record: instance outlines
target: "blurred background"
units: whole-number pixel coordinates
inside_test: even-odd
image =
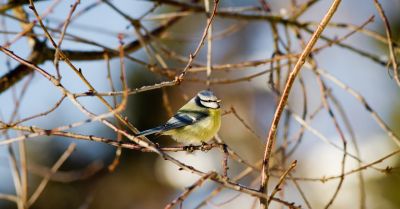
[[[254,165],[262,159],[265,141],[278,99],[270,83],[270,69],[280,64],[265,61],[278,54],[274,39],[275,29],[280,38],[277,49],[282,54],[299,54],[303,48],[296,32],[306,41],[312,36],[305,28],[281,23],[291,18],[307,3],[313,2],[295,21],[308,24],[312,32],[333,1],[279,1],[275,0],[267,1],[270,12],[258,1],[221,0],[217,10],[251,16],[272,16],[282,18],[272,24],[268,18],[232,18],[217,14],[212,28],[212,63],[211,86],[206,86],[207,40],[182,84],[130,95],[124,115],[137,129],[142,130],[162,124],[181,106],[200,90],[211,88],[222,101],[224,114],[219,137],[243,159]],[[91,208],[140,209],[163,208],[200,177],[179,170],[176,166],[152,153],[123,149],[119,163],[112,172],[107,168],[115,159],[116,148],[107,144],[50,135],[25,139],[28,171],[28,190],[30,196],[70,144],[77,143],[76,149],[50,178],[42,193],[30,208],[44,209],[57,208]],[[120,36],[125,44],[138,39],[133,25],[120,12],[140,22],[143,34],[156,28],[168,21],[168,16],[180,17],[178,21],[151,42],[151,47],[136,50],[129,55],[148,64],[144,65],[129,59],[124,59],[129,89],[133,89],[173,79],[185,66],[190,53],[197,47],[207,22],[207,15],[194,10],[180,11],[188,7],[203,8],[205,2],[185,1],[88,1],[78,4],[62,46],[62,50],[100,51],[105,48],[118,49]],[[400,132],[400,105],[399,88],[393,78],[392,66],[385,65],[389,58],[388,46],[367,33],[359,31],[339,43],[343,46],[333,44],[311,55],[318,66],[362,95],[371,107],[396,134]],[[316,179],[340,175],[343,153],[307,129],[298,142],[301,125],[286,112],[281,123],[275,147],[294,151],[289,155],[273,154],[277,167],[270,184],[271,192],[281,173],[296,159],[297,165],[291,176],[300,178],[297,182],[312,208],[324,208],[337,190],[340,178],[324,182]],[[326,77],[322,77],[328,92],[336,98],[327,100],[333,108],[336,102],[340,103],[353,129],[354,135],[346,128],[347,121],[341,115],[341,109],[332,108],[348,141],[348,153],[357,153],[352,138],[357,142],[362,164],[351,158],[346,157],[345,170],[349,171],[377,160],[399,149],[360,101]],[[400,192],[399,157],[395,154],[370,168],[346,176],[330,208],[400,208]],[[37,73],[26,76],[14,86],[0,93],[0,120],[7,124],[51,109],[62,97],[58,89]],[[288,105],[293,112],[302,115],[305,101],[307,105],[306,123],[336,146],[343,147],[341,139],[328,112],[321,107],[322,97],[317,77],[310,64],[306,64],[300,75],[305,86],[306,100],[301,83],[297,80],[291,93]],[[357,28],[374,15],[375,19],[363,28],[385,37],[385,27],[372,1],[343,1],[331,22],[323,34],[334,42]],[[218,185],[208,181],[183,200],[182,208],[258,208],[258,199],[226,189],[208,201],[204,201]],[[57,109],[46,115],[19,124],[50,129],[88,119],[66,98]],[[209,151],[182,152],[170,153],[176,158],[205,172],[212,171],[222,172],[223,152],[216,148]],[[86,60],[82,58],[72,60],[98,92],[111,92],[105,59]],[[39,14],[48,13],[43,21],[48,28],[61,28],[75,1],[34,1]],[[17,194],[10,159],[10,150],[20,154],[21,144],[15,142],[9,147],[0,144],[0,194]],[[2,47],[22,31],[15,10],[4,7],[16,1],[0,0],[1,22],[0,27],[1,42]],[[87,92],[87,88],[66,63],[60,61],[59,66],[63,85],[73,93]],[[400,0],[388,0],[380,2],[390,23],[395,43],[399,41],[399,18]],[[92,122],[67,130],[76,133],[117,139],[116,133],[99,122]],[[287,180],[282,193],[277,196],[304,208],[309,207],[293,181]],[[27,37],[22,37],[8,48],[23,58],[28,58],[31,52]],[[97,114],[108,112],[107,108],[94,97],[80,97],[79,101],[88,109]],[[115,56],[109,63],[112,78],[116,90],[122,90],[120,78],[120,60]],[[0,76],[4,76],[19,64],[1,52],[0,57]],[[287,72],[293,68],[296,58],[283,59],[280,63],[283,77],[279,87],[282,91]],[[233,179],[247,166],[230,158],[228,176]],[[259,173],[257,170],[238,182],[257,189],[259,185]],[[27,133],[2,128],[0,142]],[[38,65],[53,75],[58,73],[52,59]],[[177,145],[168,137],[149,138],[162,146]],[[18,208],[16,203],[0,196],[0,208]],[[241,64],[258,60],[262,64],[251,64],[246,67],[217,67],[229,64]],[[158,51],[169,71],[164,71],[156,53],[149,55],[149,51]],[[22,5],[32,22],[35,17],[27,4]],[[34,27],[39,40],[45,40],[42,28]],[[325,46],[328,42],[320,40],[316,47]],[[60,32],[50,31],[58,41]],[[272,203],[271,208],[281,208],[280,204]],[[104,97],[112,105],[113,97]],[[84,43],[83,38],[94,43]],[[16,98],[22,98],[16,106]],[[360,185],[366,187],[360,193]],[[239,117],[232,113],[232,107]],[[358,52],[366,52],[370,57]],[[214,4],[210,1],[211,11]]]

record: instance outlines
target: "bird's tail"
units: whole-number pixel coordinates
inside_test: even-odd
[[[163,126],[160,126],[146,130],[142,131],[136,135],[136,137],[141,136],[145,136],[153,134],[161,133],[164,129],[164,127]]]

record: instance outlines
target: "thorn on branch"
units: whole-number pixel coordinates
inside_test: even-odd
[[[160,147],[159,143],[154,143],[154,144],[156,148],[160,148]],[[128,118],[126,117],[125,117],[126,119]]]
[[[267,12],[271,12],[271,8],[268,3],[264,0],[259,0],[263,10]]]
[[[44,130],[45,135],[50,136],[52,132],[52,130]]]
[[[384,171],[385,174],[388,174],[392,172],[393,168],[394,167],[388,166],[387,166]]]
[[[94,96],[95,94],[95,92],[91,89],[86,92],[84,94],[88,96]]]
[[[131,22],[131,24],[135,27],[136,27],[140,28],[141,26],[141,25],[140,21],[136,19],[132,19]]]
[[[193,145],[187,145],[189,146],[184,146],[183,149],[184,150],[188,152],[188,153],[192,153],[196,150]]]
[[[124,34],[120,33],[118,34],[118,38],[120,45],[124,45],[123,38],[124,40]]]
[[[176,85],[180,85],[183,80],[184,73],[180,74],[179,76],[175,76],[174,83],[175,81]]]

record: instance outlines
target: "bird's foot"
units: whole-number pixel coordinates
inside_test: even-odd
[[[192,153],[196,150],[194,146],[191,144],[188,145],[183,147],[183,150],[187,151],[188,153]]]

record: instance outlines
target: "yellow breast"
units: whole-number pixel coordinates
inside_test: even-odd
[[[165,132],[161,134],[167,135],[171,135],[173,139],[181,143],[186,144],[200,144],[203,142],[207,142],[211,140],[215,136],[219,130],[221,125],[221,113],[220,109],[208,109],[209,116],[191,125],[176,129]]]

